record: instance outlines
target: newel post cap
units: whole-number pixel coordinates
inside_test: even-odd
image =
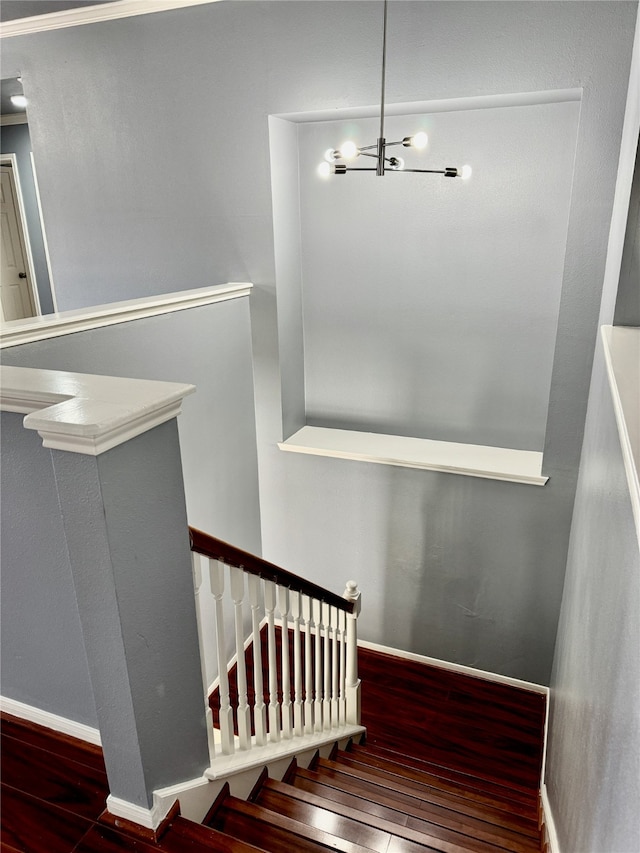
[[[346,600],[354,602],[354,606],[353,615],[355,616],[359,615],[361,607],[361,594],[356,581],[351,580],[347,581],[345,590],[343,596]]]

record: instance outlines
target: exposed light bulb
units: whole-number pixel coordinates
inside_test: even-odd
[[[325,152],[324,156],[325,162],[332,163],[338,158],[339,154],[336,150],[332,148],[328,148]]]
[[[472,167],[468,164],[463,166],[459,174],[459,176],[465,180],[470,178],[472,174]]]
[[[341,158],[349,160],[354,158],[358,156],[360,152],[358,148],[354,142],[350,140],[343,142],[340,148],[338,153]]]
[[[405,165],[404,159],[399,157],[392,157],[389,162],[390,164],[390,169],[395,170],[403,170]]]
[[[22,94],[17,94],[10,97],[11,102],[15,107],[23,108],[27,106],[27,98]]]
[[[318,165],[317,169],[317,173],[320,177],[324,178],[328,178],[332,172],[332,168],[329,162],[323,161]]]
[[[425,132],[421,131],[412,136],[410,141],[411,146],[419,150],[426,148],[428,141],[428,136]]]

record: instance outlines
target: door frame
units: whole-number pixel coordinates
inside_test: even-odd
[[[25,252],[25,261],[27,268],[27,280],[36,316],[41,316],[42,312],[37,285],[35,270],[28,229],[24,203],[21,189],[17,158],[14,153],[2,153],[0,157],[0,165],[9,165],[11,170],[10,177],[17,205],[17,217],[23,245]]]

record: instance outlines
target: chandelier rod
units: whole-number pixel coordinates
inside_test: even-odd
[[[382,62],[381,85],[380,127],[379,137],[384,139],[385,95],[386,60],[387,25],[387,0],[384,0],[383,25],[383,39]]]

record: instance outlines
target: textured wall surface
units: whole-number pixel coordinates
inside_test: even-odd
[[[551,713],[546,780],[562,851],[614,851],[618,853],[635,853],[640,847],[640,718],[638,711],[640,704],[640,556],[618,434],[601,349],[597,353],[572,529],[566,580],[551,686]]]
[[[51,451],[102,739],[111,795],[151,809],[154,789],[199,777],[209,763],[192,574],[177,427],[175,418],[98,456]]]
[[[178,419],[189,523],[252,552],[260,552],[260,522],[248,299],[230,301],[3,350],[3,363],[12,365],[191,383],[196,385],[196,392],[185,399]],[[43,484],[50,468],[49,454],[41,449],[29,462],[33,469],[30,480],[15,475],[16,484],[25,492],[14,505],[14,487],[3,489],[2,513],[11,513],[3,561],[4,572],[22,585],[13,597],[13,586],[7,586],[2,604],[15,609],[15,601],[25,602],[25,614],[12,609],[6,631],[30,636],[34,652],[17,683],[6,669],[2,684],[12,698],[20,699],[19,690],[32,692],[30,704],[55,712],[59,704],[68,712],[61,715],[84,722],[88,712],[95,725],[94,712],[73,697],[73,691],[60,692],[53,664],[58,658],[72,666],[81,649],[81,636],[74,631],[72,618],[61,620],[54,611],[49,624],[47,610],[26,607],[32,596],[48,599],[39,585],[43,575],[49,590],[47,531],[52,527],[65,555],[53,479],[50,503],[37,511],[30,506],[46,499],[46,488],[32,495],[26,486],[37,482],[38,465],[44,453]],[[203,595],[203,628],[207,650],[207,673],[210,682],[216,675],[212,598]],[[20,415],[6,415],[17,420],[16,432],[28,433],[13,444],[13,433],[7,433],[3,446],[21,466],[22,445],[34,436],[21,428]],[[66,584],[60,584],[53,599],[76,612],[70,575]],[[38,688],[40,668],[49,663],[42,689]],[[81,692],[87,673],[79,669],[77,690]],[[3,468],[3,476],[10,477],[13,467]],[[63,654],[67,642],[76,652]],[[37,652],[43,645],[42,665]],[[68,570],[68,559],[58,571]],[[21,542],[29,543],[21,553]]]
[[[545,435],[545,471],[552,479],[540,488],[280,453],[275,443],[282,438],[281,373],[278,351],[279,324],[297,313],[276,285],[268,115],[375,105],[379,95],[381,10],[379,2],[254,2],[220,3],[11,39],[3,47],[3,68],[20,68],[31,104],[30,123],[57,292],[62,309],[233,280],[251,280],[257,285],[251,297],[263,546],[264,556],[339,590],[353,576],[363,585],[362,636],[375,641],[547,684],[550,674],[599,308],[637,3],[633,2],[512,3],[472,2],[394,2],[390,7],[387,99],[390,103],[571,88],[583,88]],[[503,204],[508,192],[507,178],[495,204]]]
[[[90,726],[97,726],[97,718],[83,641],[70,563],[63,530],[50,451],[42,447],[40,436],[22,427],[22,414],[2,412],[1,419],[2,464],[0,470],[2,523],[1,550],[2,576],[2,695]]]
[[[561,289],[580,103],[570,102],[455,111],[387,118],[386,136],[393,141],[424,127],[431,142],[424,153],[394,148],[410,168],[436,168],[473,161],[473,176],[469,181],[448,179],[438,175],[389,175],[383,180],[359,173],[319,181],[315,168],[324,151],[349,137],[362,144],[375,140],[378,130],[375,119],[300,124],[300,209],[304,306],[304,357],[307,422],[316,425],[539,451],[543,450]],[[371,165],[362,156],[355,166]]]

